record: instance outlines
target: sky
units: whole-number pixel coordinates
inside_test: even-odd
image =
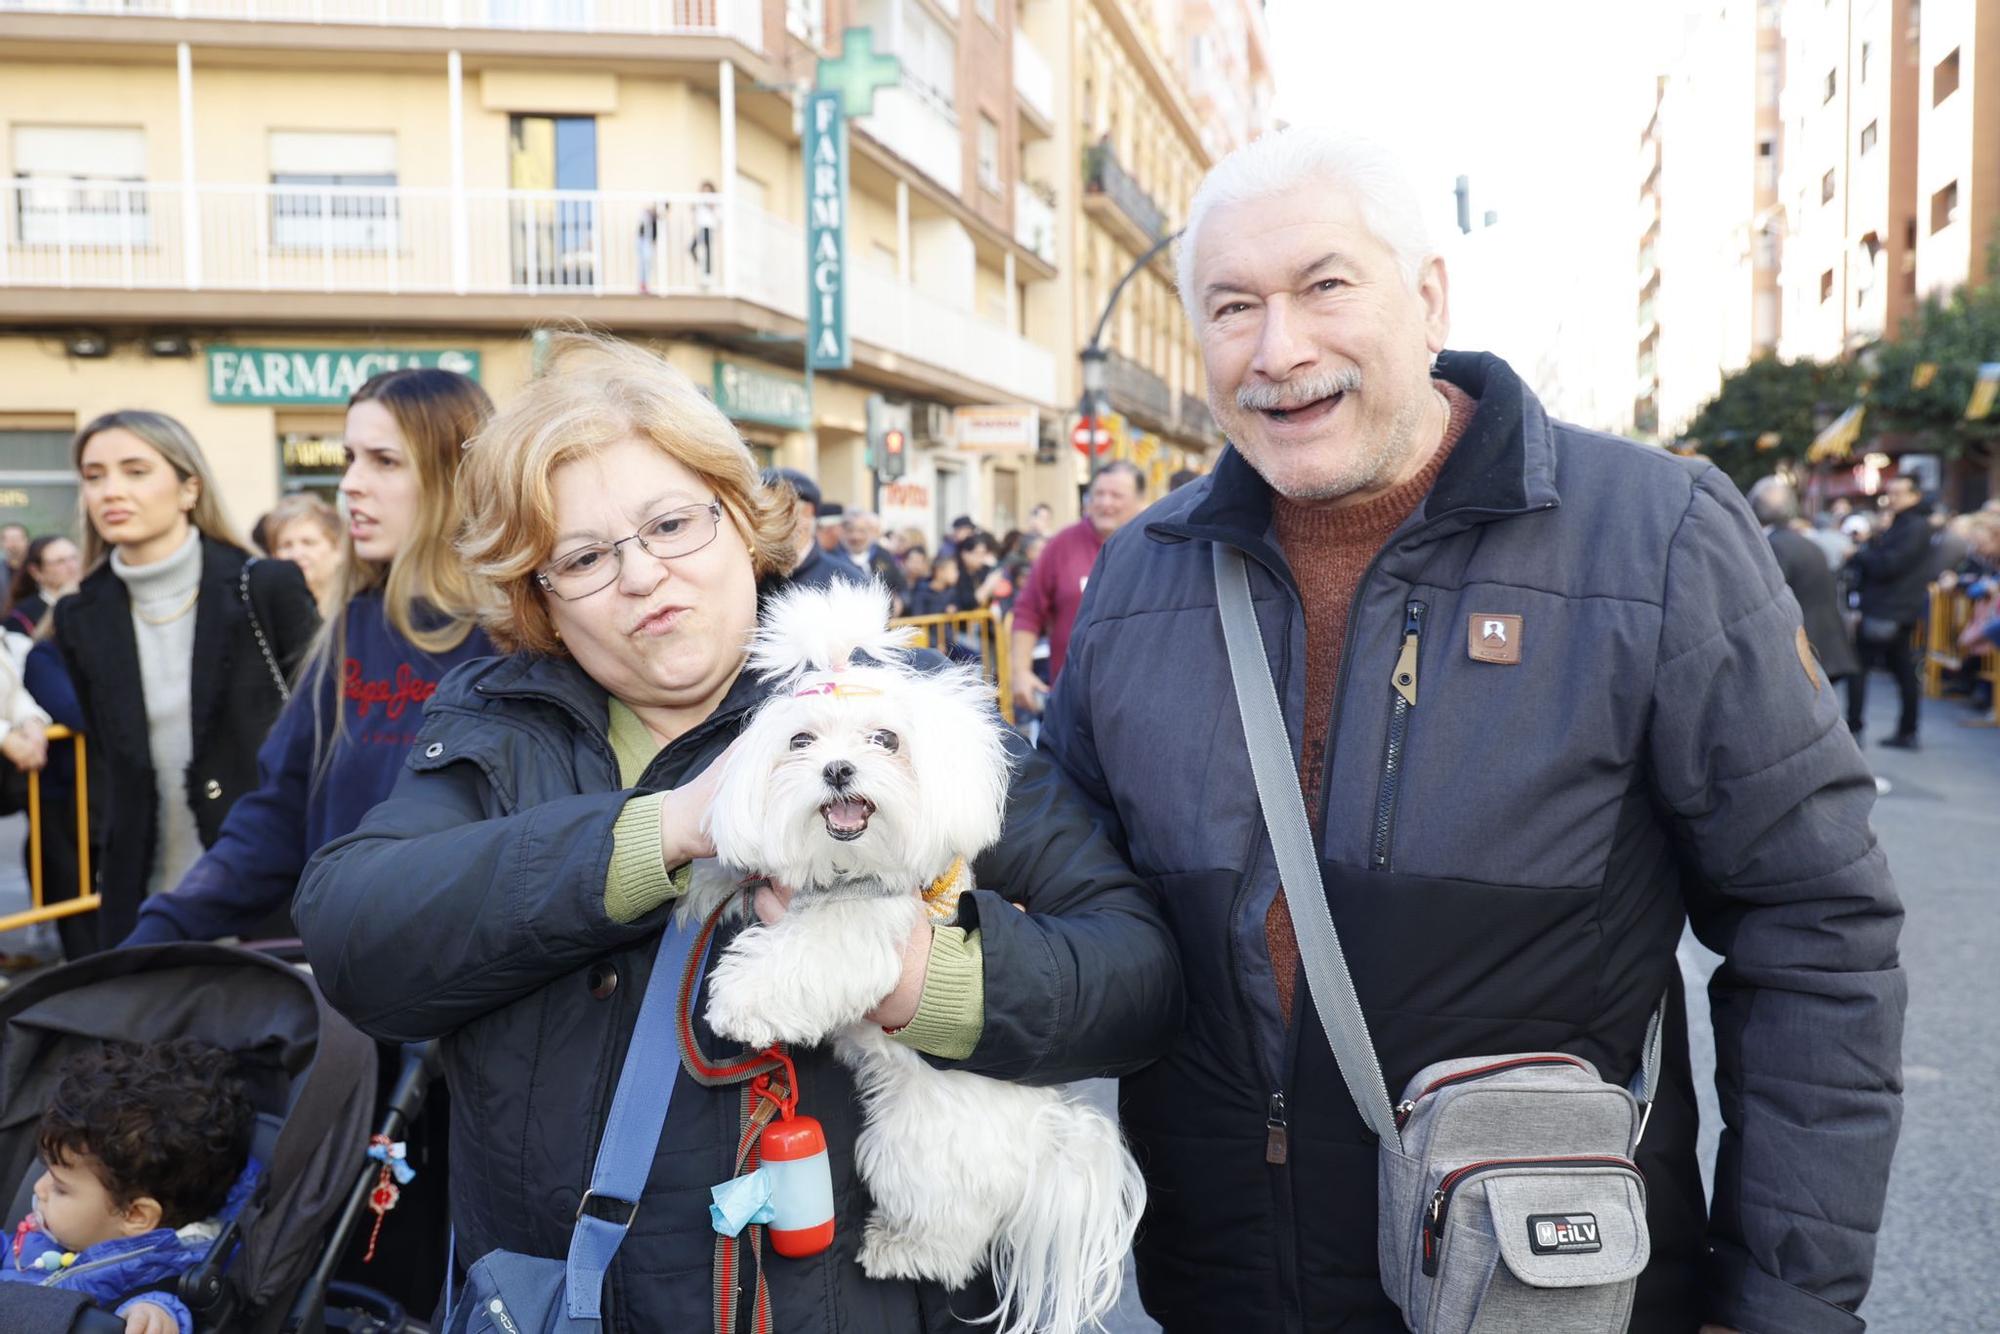
[[[1452,347],[1496,351],[1541,390],[1555,411],[1590,427],[1629,428],[1635,341],[1639,137],[1652,104],[1654,79],[1678,52],[1692,0],[1268,0],[1266,9],[1276,65],[1276,116],[1287,122],[1331,125],[1366,135],[1396,150],[1431,211],[1433,235],[1451,275]],[[1470,177],[1474,234],[1459,236],[1452,187],[1460,174]],[[1488,209],[1500,216],[1491,229],[1480,225]]]

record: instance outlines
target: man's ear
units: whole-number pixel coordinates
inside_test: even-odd
[[[159,1228],[163,1217],[163,1209],[159,1202],[151,1196],[139,1196],[119,1211],[120,1227],[126,1236],[138,1236]]]

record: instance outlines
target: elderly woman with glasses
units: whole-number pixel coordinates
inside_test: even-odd
[[[468,663],[447,677],[427,704],[408,770],[388,800],[310,866],[293,909],[318,979],[333,1002],[363,1029],[388,1041],[442,1038],[453,1099],[451,1206],[461,1270],[491,1250],[564,1256],[663,927],[692,861],[714,851],[702,829],[719,757],[768,690],[745,662],[760,596],[791,564],[790,516],[727,421],[683,376],[649,353],[612,342],[570,337],[544,372],[469,445],[460,478],[468,514],[462,553],[501,593],[488,630],[512,655]],[[1130,1071],[1158,1056],[1179,1024],[1179,968],[1155,901],[1074,793],[1036,752],[1017,748],[1003,839],[974,866],[977,884],[952,924],[921,926],[905,950],[903,979],[870,1016],[937,1063],[1038,1084]],[[940,1331],[993,1309],[985,1280],[951,1294],[926,1283],[870,1280],[855,1261],[870,1204],[853,1162],[861,1117],[851,1076],[823,1049],[793,1052],[803,1107],[825,1127],[837,1214],[833,1248],[813,1258],[720,1259],[709,1218],[710,1188],[732,1176],[750,1101],[742,1088],[680,1081],[642,1200],[603,1289],[606,1331],[707,1330],[717,1304],[768,1304],[774,1329]],[[695,1013],[690,1020],[704,1052],[731,1051]]]

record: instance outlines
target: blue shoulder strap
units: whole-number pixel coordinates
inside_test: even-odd
[[[572,1320],[599,1319],[604,1278],[639,1209],[640,1198],[654,1160],[681,1065],[675,1019],[679,986],[693,943],[701,931],[701,922],[682,922],[675,913],[662,936],[616,1088],[589,1187],[579,1205],[567,1259],[567,1311]],[[593,1203],[610,1206],[611,1219],[586,1212]],[[698,973],[694,991],[698,996],[701,978]]]

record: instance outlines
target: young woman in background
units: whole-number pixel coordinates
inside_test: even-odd
[[[77,591],[55,606],[54,634],[73,682],[90,746],[93,862],[103,904],[96,916],[100,944],[115,944],[131,929],[144,898],[172,887],[216,837],[232,805],[255,785],[256,753],[288,693],[288,676],[301,660],[319,623],[312,597],[296,565],[251,560],[225,515],[202,451],[183,424],[161,413],[132,410],[101,415],[79,431],[72,448],[88,524],[84,554],[88,572]]]

